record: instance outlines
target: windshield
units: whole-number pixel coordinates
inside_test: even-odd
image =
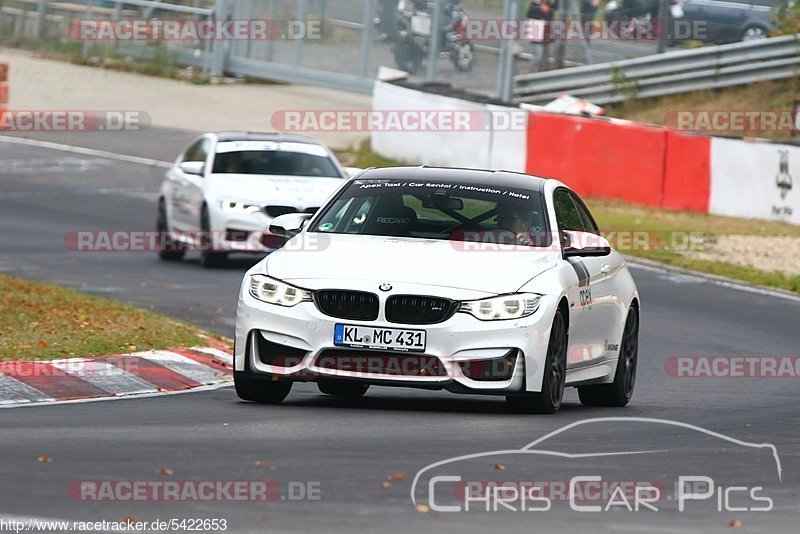
[[[329,157],[293,151],[261,150],[247,150],[216,153],[212,169],[212,173],[229,174],[284,175],[314,177],[331,177],[340,178],[341,176],[336,166]]]
[[[542,196],[539,192],[473,183],[419,183],[403,180],[354,180],[336,199],[326,207],[311,229],[318,232],[419,238],[462,241],[475,241],[534,246],[549,246],[550,240]]]

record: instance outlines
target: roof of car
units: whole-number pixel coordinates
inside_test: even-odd
[[[299,135],[276,132],[257,132],[235,131],[223,131],[215,134],[219,142],[236,141],[288,141],[320,145],[317,141],[311,138]]]
[[[358,175],[356,179],[406,179],[425,180],[445,182],[467,182],[513,188],[542,191],[546,180],[542,178],[522,173],[499,170],[498,171],[460,168],[419,166],[417,167],[389,167],[368,169]]]

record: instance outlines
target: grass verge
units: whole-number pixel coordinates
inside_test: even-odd
[[[663,125],[669,116],[674,123],[676,111],[781,111],[790,112],[793,108],[793,103],[800,89],[800,76],[781,80],[767,81],[715,90],[703,90],[657,98],[628,100],[618,105],[607,106],[606,116],[647,123]],[[748,136],[769,139],[775,141],[791,141],[791,131],[782,130],[760,131],[737,131],[719,131],[709,132],[715,135],[739,137]]]
[[[92,356],[207,344],[197,334],[197,329],[169,318],[150,312],[139,310],[127,305],[83,294],[66,288],[0,275],[0,361],[46,359]]]
[[[707,244],[713,244],[718,237],[729,235],[761,237],[781,236],[800,239],[800,226],[783,223],[718,216],[702,213],[682,212],[639,206],[624,202],[593,199],[586,199],[587,204],[603,232],[645,232],[659,236],[666,247],[652,247],[641,250],[635,249],[622,251],[627,254],[654,260],[670,265],[722,276],[754,284],[796,292],[800,292],[800,276],[792,276],[779,271],[766,271],[743,265],[692,257],[691,251],[684,248],[688,243],[688,236],[693,234],[700,237],[696,245],[705,250]],[[673,242],[673,236],[678,236]]]

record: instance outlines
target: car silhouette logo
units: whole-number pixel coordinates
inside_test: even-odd
[[[792,189],[793,183],[792,177],[789,173],[789,155],[788,150],[779,150],[780,159],[779,166],[779,172],[776,178],[776,182],[777,186],[780,190],[781,199],[785,199],[789,191]]]

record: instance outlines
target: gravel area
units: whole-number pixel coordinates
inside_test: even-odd
[[[716,236],[716,244],[709,244],[706,250],[687,252],[688,256],[698,259],[717,261],[722,261],[738,265],[753,267],[768,272],[779,271],[789,275],[800,275],[800,238],[791,236],[763,236],[731,235],[729,236]]]

